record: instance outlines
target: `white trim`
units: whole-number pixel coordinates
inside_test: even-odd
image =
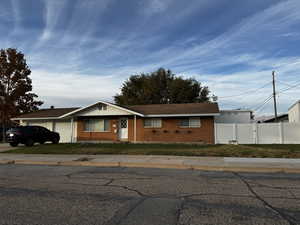
[[[146,118],[149,117],[197,117],[201,116],[199,117],[204,116],[217,116],[221,114],[219,113],[212,113],[210,114],[155,114],[151,115],[151,114],[143,116]]]
[[[253,112],[253,110],[220,110],[220,112]]]
[[[73,143],[73,138],[74,134],[73,136],[74,130],[74,119],[72,116],[70,123],[71,121],[71,143]]]
[[[37,118],[11,118],[11,120],[58,120],[61,118],[57,117],[41,117]]]
[[[218,116],[221,114],[219,113],[194,114],[152,114],[146,115],[139,113],[111,103],[103,101],[98,101],[98,102],[82,108],[77,109],[68,113],[62,115],[58,117],[54,117],[34,118],[13,118],[10,120],[51,120],[49,119],[55,120],[64,119],[64,118],[77,113],[84,110],[94,106],[98,104],[105,104],[118,109],[125,111],[134,115],[137,115],[143,117],[184,117],[203,116]],[[241,110],[237,110],[240,112],[241,112]],[[127,116],[129,115],[125,115],[123,116]],[[104,115],[107,116],[109,115]]]
[[[298,101],[293,104],[293,105],[288,108],[288,110],[292,109],[294,106],[300,103],[300,100],[298,100]]]
[[[58,118],[63,118],[71,115],[84,110],[94,106],[98,104],[105,104],[118,109],[131,113],[135,115],[137,115],[143,117],[144,117],[144,115],[130,110],[113,104],[103,101],[98,101],[98,102],[88,106],[81,108],[78,109],[63,115]]]
[[[118,139],[121,141],[128,140],[129,136],[128,132],[129,130],[129,121],[128,117],[120,117],[118,121]],[[126,128],[122,128],[121,126],[121,122],[122,120],[126,120],[127,122],[127,126]],[[122,137],[123,132],[122,134],[121,131],[122,129],[126,129],[127,134],[125,138]]]

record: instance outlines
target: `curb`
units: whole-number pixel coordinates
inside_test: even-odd
[[[252,167],[244,167],[214,166],[198,166],[179,164],[170,164],[148,163],[138,163],[116,162],[89,162],[67,161],[40,161],[18,160],[0,160],[0,165],[7,165],[11,164],[20,165],[37,165],[60,166],[76,166],[99,167],[117,167],[140,168],[153,168],[170,169],[193,170],[213,171],[226,172],[245,172],[266,173],[300,173],[300,169],[286,168],[274,168]]]

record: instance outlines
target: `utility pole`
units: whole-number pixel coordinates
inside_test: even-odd
[[[274,104],[274,108],[275,122],[277,122],[277,117],[278,119],[277,113],[277,109],[276,94],[275,79],[275,71],[272,72],[273,84],[273,96]]]

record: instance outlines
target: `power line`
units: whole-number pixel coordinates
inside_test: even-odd
[[[300,86],[300,82],[298,83],[297,83],[293,85],[292,84],[289,88],[283,89],[278,92],[279,93],[285,92],[296,87]]]
[[[291,87],[292,85],[285,82],[281,81],[277,79],[276,81],[287,86]]]
[[[258,110],[270,101],[273,97],[273,95],[271,95],[268,97],[260,104],[253,110],[256,111]]]
[[[267,104],[273,99],[271,98],[276,98],[276,95],[280,94],[297,87],[300,86],[300,80],[297,81],[293,84],[289,84],[287,83],[276,79],[276,81],[287,86],[288,86],[288,88],[284,88],[279,90],[280,91],[273,90],[273,94],[272,94],[266,98],[263,102],[258,105],[257,106],[253,111],[258,112],[259,112],[264,109]],[[250,91],[243,92],[239,94],[228,96],[223,96],[219,97],[220,99],[237,97],[241,97],[246,95],[250,95],[257,94],[258,91],[266,87],[270,84],[273,84],[273,88],[275,84],[275,77],[274,80],[271,81],[256,89],[248,90]],[[277,107],[274,104],[275,115],[276,113],[275,107]]]
[[[261,108],[255,111],[256,113],[261,112],[272,99],[272,96],[268,101],[264,102],[266,103],[260,107]]]
[[[269,82],[265,84],[259,88],[250,90],[249,91],[240,93],[240,94],[228,96],[218,97],[219,98],[223,98],[221,99],[226,98],[239,97],[249,94],[256,94],[256,92],[266,87],[267,86],[273,82]]]

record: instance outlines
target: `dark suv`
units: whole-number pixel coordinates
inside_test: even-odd
[[[39,126],[21,126],[19,127],[13,128],[7,131],[6,133],[6,137],[7,141],[11,146],[16,147],[19,143],[24,144],[27,146],[33,146],[35,142],[36,143],[44,144],[44,143],[49,141],[55,144],[59,143],[60,138],[59,133],[53,132],[43,127]]]

